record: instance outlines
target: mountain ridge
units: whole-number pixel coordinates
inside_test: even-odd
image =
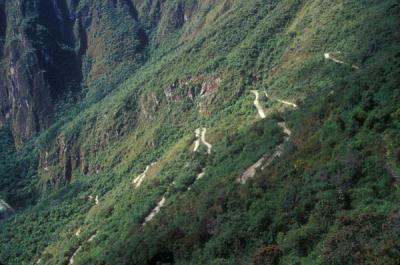
[[[24,3],[34,19],[26,22],[36,35],[44,24],[47,33],[63,24],[39,22],[47,10],[50,17],[62,17],[74,26],[72,35],[84,37],[85,41],[64,41],[73,60],[79,60],[77,86],[72,89],[60,89],[43,76],[41,83],[31,88],[34,93],[42,91],[51,99],[32,97],[39,109],[24,110],[16,104],[7,120],[3,110],[9,108],[9,77],[0,80],[2,116],[0,177],[0,196],[17,210],[14,216],[1,222],[0,261],[11,264],[101,264],[395,264],[399,256],[399,194],[394,173],[399,172],[399,83],[396,77],[399,73],[398,14],[400,6],[392,0],[359,2],[318,0],[252,1],[88,1],[61,1],[36,0],[0,1],[0,21],[10,20],[10,7]],[[28,118],[44,107],[54,108],[57,112],[39,127]],[[8,22],[6,31],[0,26],[0,37],[6,36],[2,61],[8,61],[8,54],[23,49],[6,42],[11,30]],[[54,42],[42,40],[37,49],[42,50]],[[60,59],[54,59],[57,66],[62,68]],[[57,82],[64,80],[48,74]],[[32,67],[39,74],[42,67]],[[19,87],[27,88],[20,79]],[[12,72],[3,65],[2,71]],[[24,103],[22,95],[17,101]]]

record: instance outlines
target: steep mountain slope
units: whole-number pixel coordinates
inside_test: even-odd
[[[400,6],[395,0],[373,1],[312,0],[186,1],[135,1],[121,0],[93,1],[7,0],[0,3],[1,68],[5,75],[0,81],[2,137],[0,156],[1,197],[17,210],[14,217],[4,220],[0,228],[0,262],[7,264],[356,264],[397,264],[400,257],[400,217],[398,180],[400,158],[399,21]],[[11,36],[20,36],[15,45]]]

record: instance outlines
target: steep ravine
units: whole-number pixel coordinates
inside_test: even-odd
[[[382,79],[391,80],[383,73],[390,72],[394,65],[387,60],[389,67],[375,62],[379,58],[396,58],[392,56],[371,57],[370,46],[378,49],[388,41],[363,45],[368,38],[361,38],[368,29],[361,17],[372,13],[359,4],[307,1],[274,1],[267,5],[262,1],[199,1],[117,0],[113,1],[47,0],[52,7],[49,22],[43,21],[42,41],[51,36],[75,58],[80,84],[70,90],[73,97],[78,95],[82,84],[84,94],[78,104],[58,102],[54,82],[43,75],[51,108],[65,111],[58,123],[49,116],[50,129],[28,142],[39,156],[39,162],[19,163],[26,177],[12,176],[18,186],[32,187],[33,198],[28,200],[29,208],[20,208],[7,193],[4,197],[18,209],[16,216],[1,223],[1,240],[0,263],[14,264],[33,263],[74,265],[81,264],[287,264],[296,263],[343,264],[352,253],[361,253],[357,258],[371,255],[370,263],[389,249],[396,249],[389,233],[398,231],[390,225],[398,220],[397,197],[390,194],[397,188],[398,168],[397,127],[388,128],[397,118],[392,84],[382,87],[373,67],[382,70]],[[39,70],[61,62],[52,53],[59,48],[43,46],[36,56]],[[382,129],[388,134],[389,144],[386,158],[377,136]],[[334,53],[323,54],[325,49],[355,51],[349,59]],[[363,67],[354,72],[347,61],[362,62]],[[23,39],[28,45],[37,32],[32,32]],[[14,118],[9,113],[3,123],[7,126]],[[31,150],[23,147],[21,157]],[[44,0],[34,0],[43,5]]]
[[[100,100],[126,79],[126,75],[131,74],[145,62],[146,56],[145,50],[151,41],[159,42],[161,37],[181,29],[185,23],[188,23],[196,9],[201,8],[194,3],[178,2],[172,5],[159,0],[141,1],[128,1],[40,0],[24,0],[8,1],[0,0],[0,7],[0,82],[0,127],[10,123],[17,147],[21,146],[24,140],[49,127],[55,120],[54,114],[65,102],[69,103],[86,96],[90,103]],[[152,31],[156,33],[152,40],[147,33]]]
[[[96,88],[89,89],[91,96],[98,94],[90,100],[99,100],[113,86],[117,86],[117,80],[111,76],[117,76],[112,72],[133,69],[143,63],[131,57],[142,52],[147,42],[143,29],[137,26],[138,22],[135,8],[130,1],[122,1],[115,5],[108,1],[101,2],[95,1],[88,2],[78,1],[17,0],[0,3],[0,58],[2,62],[0,72],[5,73],[0,76],[0,127],[10,122],[17,147],[21,146],[24,140],[30,137],[35,133],[47,128],[54,122],[54,111],[58,111],[59,104],[80,98],[81,86],[93,87],[96,80],[106,75],[110,79],[107,84],[108,88],[96,84]],[[108,30],[123,30],[124,28],[128,37],[117,40],[119,44],[118,49],[105,41],[113,38]],[[131,25],[126,29],[124,25],[120,25],[110,22],[116,17],[120,17]],[[119,60],[116,56],[117,52],[127,54],[124,61]],[[99,23],[93,24],[97,19]]]
[[[17,147],[20,147],[24,139],[29,138],[32,134],[48,127],[51,123],[54,110],[54,102],[69,91],[74,92],[78,91],[82,78],[79,65],[79,59],[73,50],[75,41],[79,37],[74,35],[73,30],[74,26],[65,5],[58,5],[51,1],[40,1],[35,5],[31,5],[31,0],[19,0],[15,1],[6,1],[0,17],[4,22],[0,34],[4,34],[4,48],[0,56],[4,74],[0,78],[0,93],[2,100],[0,104],[0,126],[10,122]],[[34,24],[41,24],[40,29]],[[23,21],[32,23],[20,23]],[[63,48],[63,45],[71,49]]]

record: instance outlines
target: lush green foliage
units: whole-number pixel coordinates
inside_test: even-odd
[[[37,168],[37,155],[31,143],[27,143],[21,151],[17,153],[15,147],[10,131],[6,128],[2,128],[0,131],[0,179],[0,197],[8,202],[16,208],[22,207],[33,203],[37,195],[37,185],[38,181],[36,172]]]
[[[37,203],[23,209],[14,217],[0,226],[0,261],[10,264],[32,264],[41,257],[42,264],[65,264],[79,246],[84,246],[75,259],[75,264],[156,264],[160,262],[182,264],[398,264],[400,244],[399,172],[400,168],[400,110],[399,19],[400,5],[394,1],[293,0],[273,1],[250,0],[246,1],[225,1],[222,7],[212,1],[184,1],[195,13],[182,28],[171,27],[176,23],[165,18],[153,29],[151,20],[142,22],[152,31],[145,63],[115,75],[117,79],[97,79],[89,85],[88,99],[69,107],[51,128],[33,140],[37,152],[49,151],[50,174],[39,168],[40,181],[45,190]],[[1,196],[17,201],[25,201],[35,175],[17,170],[30,162],[23,154],[39,155],[28,148],[19,154],[13,151],[9,133],[1,131]],[[285,120],[293,133],[281,156],[243,186],[235,180],[264,154],[271,155],[285,137],[276,122]],[[64,185],[48,186],[66,168],[59,141],[63,138],[68,148],[81,154],[80,162],[88,167],[87,173],[78,166],[73,169],[70,182]],[[274,97],[296,101],[300,107],[294,111],[264,97],[260,98],[268,116],[262,121],[256,116],[251,89],[268,90]],[[207,140],[213,144],[212,155],[207,155],[205,146],[193,153],[194,129],[207,126]],[[164,195],[167,203],[151,222],[142,227],[143,221]],[[131,181],[155,160],[142,186],[135,188]],[[323,58],[323,53],[341,50],[340,58],[350,64],[338,64]],[[210,88],[212,96],[201,96],[200,91],[205,82]],[[107,92],[95,86],[115,82]],[[87,198],[97,195],[101,202],[97,205]],[[175,7],[176,1],[167,1],[167,9]],[[199,103],[208,107],[199,114]],[[203,179],[195,180],[200,172],[205,172]],[[124,54],[111,54],[122,61]],[[351,63],[361,66],[358,70],[352,68]],[[94,241],[86,242],[96,232]],[[74,235],[79,227],[82,235]],[[169,88],[173,97],[166,96]]]

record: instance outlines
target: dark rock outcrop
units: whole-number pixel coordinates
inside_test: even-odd
[[[10,123],[17,147],[21,146],[23,140],[47,127],[53,122],[55,106],[62,102],[76,99],[83,84],[92,88],[88,95],[97,101],[123,80],[110,77],[110,73],[114,72],[131,71],[142,63],[142,52],[147,43],[146,33],[138,21],[138,11],[131,0],[88,1],[82,4],[80,0],[18,0],[14,1],[0,0],[0,126]],[[124,23],[116,23],[115,17],[120,18]],[[102,78],[108,80],[100,85]]]
[[[67,91],[78,91],[81,78],[77,58],[74,51],[72,25],[61,1],[19,1],[5,1],[0,9],[0,19],[1,23],[0,30],[3,41],[1,52],[0,81],[0,125],[10,122],[17,147],[22,144],[23,139],[30,137],[33,133],[37,132],[49,126],[52,117],[54,102],[65,95]]]

